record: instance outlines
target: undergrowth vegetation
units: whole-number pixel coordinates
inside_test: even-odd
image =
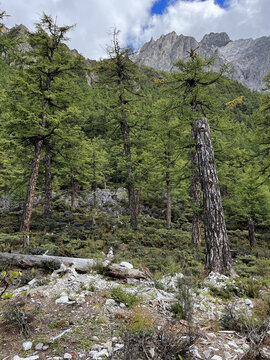
[[[72,212],[56,212],[50,217],[44,219],[42,207],[37,207],[33,214],[32,227],[30,235],[30,243],[28,247],[23,247],[23,234],[18,232],[18,220],[20,211],[2,211],[0,219],[0,252],[18,252],[39,255],[48,251],[48,255],[78,257],[101,258],[112,246],[115,256],[114,261],[118,262],[122,260],[129,261],[136,267],[148,267],[158,280],[164,273],[174,273],[181,272],[194,278],[199,277],[204,271],[204,242],[197,248],[191,245],[191,235],[189,229],[190,225],[188,221],[180,226],[175,223],[171,230],[165,230],[165,221],[152,217],[140,217],[138,229],[134,231],[129,224],[129,217],[122,215],[114,216],[97,208],[91,211],[83,207],[79,208]],[[247,231],[236,231],[229,231],[229,239],[234,259],[234,267],[237,273],[243,278],[253,276],[262,278],[265,286],[269,284],[270,257],[269,238],[267,233],[256,233],[257,247],[250,249]],[[245,292],[247,296],[254,296],[249,294],[249,284],[247,279]]]

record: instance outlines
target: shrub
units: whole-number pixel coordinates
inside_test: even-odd
[[[153,321],[149,313],[146,312],[145,309],[139,308],[135,308],[132,314],[129,322],[129,326],[132,331],[139,332],[149,332],[153,331],[154,326]]]
[[[247,355],[254,356],[249,358],[251,359],[256,359],[256,356],[259,354],[261,345],[264,339],[267,334],[268,325],[268,321],[264,319],[254,315],[250,315],[246,312],[242,311],[236,311],[234,305],[228,305],[224,314],[221,320],[221,324],[225,330],[234,330],[238,332],[242,335],[246,337],[247,341],[250,343],[250,347],[249,351]]]
[[[251,278],[242,278],[242,279],[238,284],[238,288],[239,286],[242,291],[243,295],[246,295],[247,297],[254,298],[258,298],[260,293],[261,286],[259,282],[255,279]]]
[[[137,359],[146,360],[150,359],[161,360],[165,360],[182,359],[188,352],[190,347],[198,337],[198,333],[192,328],[189,329],[187,333],[183,333],[177,326],[176,322],[169,322],[161,327],[157,327],[150,331],[145,331],[135,332],[129,329],[126,330],[123,334],[122,339],[124,346],[119,355],[119,360],[132,360]],[[186,356],[185,359],[189,359]]]
[[[177,285],[179,290],[178,297],[178,306],[179,310],[178,312],[179,316],[181,311],[182,320],[183,319],[192,322],[193,314],[193,308],[194,304],[191,292],[191,288],[192,282],[190,278],[186,277],[182,278],[178,278],[178,282]]]
[[[35,278],[37,274],[36,275],[36,271],[33,267],[31,270],[27,270],[23,272],[20,278],[20,285],[23,286],[27,284],[33,279]]]
[[[124,303],[127,307],[131,307],[138,304],[143,300],[141,296],[140,297],[137,293],[133,293],[125,291],[122,287],[119,286],[117,287],[112,288],[111,293],[114,300],[120,303]]]
[[[34,316],[32,312],[25,312],[22,307],[16,304],[10,304],[4,312],[3,315],[7,325],[10,326],[18,328],[21,334],[24,334],[25,336],[29,336],[31,332],[31,325],[30,325],[34,318]]]

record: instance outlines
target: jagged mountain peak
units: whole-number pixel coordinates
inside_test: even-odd
[[[216,33],[212,32],[205,35],[199,43],[194,37],[182,35],[178,35],[174,31],[166,35],[162,35],[156,40],[152,39],[144,45],[136,56],[135,60],[140,64],[155,68],[155,69],[170,72],[175,70],[174,64],[180,59],[186,59],[189,55],[190,49],[197,49],[198,54],[203,57],[215,57],[214,71],[218,71],[222,65],[229,63],[233,71],[231,78],[238,81],[250,89],[260,91],[263,87],[263,77],[270,71],[270,37],[264,36],[257,39],[249,39],[231,40],[226,32]]]
[[[205,44],[211,46],[222,47],[227,45],[231,40],[226,32],[216,33],[211,32],[211,33],[204,35],[203,39],[201,40],[200,44]]]

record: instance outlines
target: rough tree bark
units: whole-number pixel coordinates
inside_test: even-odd
[[[248,234],[250,246],[252,248],[256,246],[255,229],[255,225],[253,220],[250,216],[248,219]]]
[[[129,134],[130,130],[126,119],[126,114],[124,110],[123,109],[122,114],[121,129],[123,134],[124,140],[124,150],[126,159],[127,179],[128,196],[129,200],[130,218],[130,223],[132,227],[132,228],[136,229],[137,227],[136,204],[135,194],[134,183],[134,178],[133,174],[134,172],[132,164],[131,153],[130,135]]]
[[[46,144],[46,150],[44,159],[45,169],[45,192],[44,211],[44,215],[47,216],[51,216],[52,212],[52,183],[51,164],[51,158],[48,147]]]
[[[45,141],[41,138],[36,140],[33,160],[32,165],[31,173],[28,185],[28,187],[21,220],[20,228],[20,232],[29,232],[30,228],[30,223],[33,207],[35,193],[38,176],[42,148]],[[46,111],[49,103],[48,99],[44,98],[42,107],[43,113],[41,123],[41,125],[44,129],[47,125],[47,113]],[[48,76],[46,84],[46,89],[49,90],[51,85],[51,78]]]
[[[192,167],[193,165],[192,174],[192,182],[191,189],[192,195],[191,193],[194,210],[193,208],[192,229],[192,242],[195,246],[199,246],[201,243],[201,228],[200,221],[201,215],[200,217],[201,195],[201,186],[199,173],[198,168],[198,160],[196,151],[192,151]]]
[[[40,162],[41,156],[41,152],[43,144],[43,140],[38,140],[36,143],[34,153],[34,157],[33,157],[31,173],[28,185],[26,199],[24,204],[20,227],[20,232],[29,232],[30,228],[30,221],[32,213],[33,206],[36,187],[38,176]]]
[[[198,165],[202,188],[203,196],[203,203],[204,221],[206,248],[206,269],[220,273],[228,273],[233,274],[231,255],[229,246],[221,198],[219,183],[217,174],[216,165],[213,148],[212,146],[208,121],[206,118],[202,118],[195,121],[193,125],[193,129],[198,159]]]
[[[137,188],[136,204],[136,216],[138,217],[140,210],[140,204],[141,192],[142,190],[140,186],[138,190]]]

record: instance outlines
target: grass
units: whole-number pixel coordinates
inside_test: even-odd
[[[198,276],[202,273],[204,261],[204,243],[197,249],[191,245],[191,237],[189,217],[181,216],[181,223],[174,222],[172,231],[166,230],[164,219],[149,217],[139,217],[139,226],[135,232],[129,225],[129,217],[121,215],[116,217],[98,209],[94,213],[84,208],[77,209],[72,213],[58,201],[55,205],[53,217],[44,219],[42,207],[36,207],[33,212],[30,237],[30,246],[24,250],[22,235],[17,232],[20,215],[20,211],[2,212],[0,219],[0,251],[23,252],[30,254],[42,254],[48,250],[48,255],[97,258],[101,258],[102,252],[107,253],[111,246],[115,255],[114,262],[132,259],[133,265],[137,268],[147,266],[157,279],[167,273],[181,272]],[[231,247],[235,252],[238,261],[233,264],[236,271],[241,277],[254,276],[264,278],[270,270],[270,255],[269,238],[266,233],[257,234],[257,245],[256,249],[250,249],[247,235],[247,231],[237,230],[229,230],[229,238]]]

